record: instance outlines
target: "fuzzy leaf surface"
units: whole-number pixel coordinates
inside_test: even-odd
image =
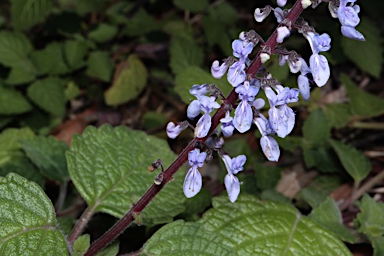
[[[104,212],[120,218],[127,212],[136,198],[140,196],[153,184],[156,174],[147,172],[147,167],[161,155],[164,167],[167,167],[175,157],[166,142],[138,131],[134,131],[122,126],[113,128],[107,124],[97,129],[93,127],[88,127],[81,136],[74,136],[71,146],[67,154],[69,173],[77,189],[92,209],[96,212]],[[173,217],[183,211],[185,198],[182,191],[183,174],[180,170],[175,176],[175,181],[169,183],[144,211],[141,215],[144,225],[149,225],[157,223],[171,222]]]
[[[187,223],[177,221],[165,226],[152,236],[144,246],[143,252],[149,255],[273,255],[352,255],[347,248],[337,237],[320,227],[308,218],[303,216],[294,208],[285,204],[268,201],[260,201],[252,196],[240,196],[235,203],[229,202],[227,197],[220,197],[214,198],[213,209],[208,210],[200,221]]]
[[[36,183],[31,182],[16,174],[11,173],[5,177],[0,177],[0,224],[1,228],[0,237],[0,255],[68,255],[66,243],[63,235],[56,227],[56,220],[53,205],[42,189]]]

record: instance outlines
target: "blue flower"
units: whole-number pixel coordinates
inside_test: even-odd
[[[203,96],[209,92],[210,92],[210,89],[208,84],[204,84],[200,85],[198,84],[194,84],[189,91],[190,94],[196,96],[194,97],[199,98],[201,96]]]
[[[200,153],[200,149],[195,149],[191,151],[190,151],[188,155],[188,160],[191,167],[188,171],[188,172],[184,181],[183,189],[184,193],[187,198],[190,198],[194,196],[201,190],[202,184],[202,178],[200,172],[198,171],[198,167],[202,167],[204,163],[207,154],[204,152]]]
[[[248,56],[252,51],[254,46],[251,42],[245,40],[235,39],[232,44],[233,54],[235,57],[239,58],[239,60],[235,62],[230,66],[228,71],[227,78],[228,82],[234,87],[238,87],[237,86],[245,81],[246,77],[245,69]]]
[[[212,64],[211,69],[211,73],[214,78],[219,79],[225,74],[228,69],[229,66],[227,62],[225,61],[220,65],[219,66],[219,61],[215,60]]]
[[[341,27],[341,31],[343,35],[349,38],[362,41],[366,41],[363,35],[354,28],[360,23],[360,19],[358,15],[360,11],[360,9],[359,5],[354,5],[355,0],[340,0],[339,7],[337,10],[337,16],[342,26]],[[347,6],[348,3],[352,3],[351,5]]]
[[[224,118],[220,119],[221,125],[221,129],[222,133],[225,137],[229,137],[232,136],[234,129],[233,123],[233,119],[230,115],[230,112],[228,111],[227,110],[226,115]]]
[[[299,75],[297,80],[299,89],[302,96],[305,101],[307,101],[310,97],[310,88],[309,81],[306,75],[311,72],[311,71],[304,59],[300,58],[300,60],[302,64],[300,70],[301,74]]]
[[[224,182],[228,195],[230,201],[233,203],[235,202],[240,192],[240,186],[241,184],[235,174],[243,170],[243,165],[245,164],[246,160],[246,156],[242,155],[239,156],[231,159],[228,155],[223,155],[222,158],[225,165],[228,173],[225,177]]]
[[[235,114],[233,124],[236,129],[241,133],[243,133],[249,130],[251,126],[253,117],[253,114],[251,106],[249,103],[254,101],[255,97],[259,91],[259,87],[253,86],[251,86],[249,82],[245,80],[244,84],[238,86],[235,90],[239,95],[239,99],[241,100],[240,104],[236,107]]]

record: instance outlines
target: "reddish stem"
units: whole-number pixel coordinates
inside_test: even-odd
[[[189,152],[194,149],[197,142],[199,141],[204,142],[208,139],[215,129],[220,123],[220,119],[225,116],[225,103],[230,104],[234,106],[238,98],[235,90],[232,90],[221,106],[212,118],[212,125],[207,136],[203,138],[194,138],[184,149],[170,166],[164,172],[163,182],[159,185],[153,184],[132,208],[128,212],[125,216],[121,219],[101,237],[93,243],[85,254],[85,256],[89,256],[94,255],[104,248],[119,236],[134,220],[134,215],[140,214],[149,203],[173,177],[173,176],[187,160]],[[246,71],[249,76],[254,77],[261,67],[262,65],[260,57],[260,50],[256,57]],[[301,4],[301,0],[297,0],[286,18],[290,20],[293,23],[299,16],[303,10]],[[266,42],[264,46],[269,46],[272,52],[278,44],[276,41],[277,35],[277,31],[276,29]]]

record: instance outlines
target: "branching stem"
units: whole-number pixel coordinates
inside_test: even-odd
[[[134,220],[134,215],[140,214],[144,209],[161,190],[168,182],[172,180],[174,175],[188,159],[188,153],[193,149],[197,142],[205,142],[211,135],[215,129],[220,123],[220,119],[225,116],[225,105],[230,104],[234,107],[238,97],[234,89],[232,90],[221,106],[212,118],[212,125],[206,137],[202,138],[194,138],[184,149],[175,160],[165,171],[162,183],[158,185],[153,184],[132,208],[128,212],[125,216],[121,219],[102,236],[92,244],[84,256],[90,256],[94,255],[104,248],[119,236]],[[260,50],[256,57],[246,71],[247,75],[253,78],[262,66],[260,55],[261,51]],[[297,0],[285,19],[289,19],[293,24],[303,10],[301,3],[301,0]],[[278,44],[276,41],[277,35],[277,31],[276,29],[263,46],[269,47],[273,51]]]

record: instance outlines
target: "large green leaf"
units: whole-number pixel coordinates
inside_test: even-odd
[[[355,182],[359,182],[365,178],[369,173],[371,169],[371,165],[368,158],[364,156],[362,152],[359,151],[353,147],[349,145],[347,145],[335,140],[329,140],[329,141],[333,148],[336,152],[339,158],[341,163],[346,170],[353,178]]]
[[[353,40],[348,38],[342,37],[341,40],[341,44],[345,55],[351,60],[359,67],[366,72],[377,78],[381,77],[380,76],[383,62],[383,49],[382,39],[380,35],[380,30],[378,26],[371,20],[367,17],[361,18],[361,24],[357,28],[365,37],[366,41],[365,42]]]
[[[21,147],[26,153],[28,157],[40,170],[43,175],[48,178],[58,181],[65,182],[68,178],[68,173],[66,160],[65,153],[68,148],[64,141],[58,141],[54,136],[46,137],[40,136],[33,139],[21,140]]]
[[[29,181],[16,174],[11,173],[5,177],[0,177],[0,224],[1,228],[0,237],[0,255],[68,255],[67,246],[63,234],[57,229],[54,209],[50,200],[36,183]]]
[[[105,93],[105,100],[107,105],[111,105],[113,106],[121,104],[126,103],[136,98],[142,91],[145,87],[147,83],[148,72],[145,66],[139,58],[135,55],[130,55],[127,60],[122,69],[118,75],[114,80],[112,85]]]
[[[110,25],[106,23],[100,23],[97,27],[88,34],[88,37],[93,40],[99,43],[103,43],[108,41],[112,39],[117,33],[118,32],[118,28],[115,26]]]
[[[37,69],[33,63],[29,60],[25,59],[16,66],[13,66],[10,73],[9,74],[6,81],[7,84],[11,84],[13,85],[26,83],[30,82],[34,80],[37,74]]]
[[[64,115],[65,109],[65,104],[66,102],[64,90],[65,90],[63,82],[61,79],[54,77],[49,77],[42,80],[37,81],[30,85],[27,90],[28,97],[37,105],[42,109],[52,114],[60,117]]]
[[[199,222],[184,223],[183,221],[177,221],[167,225],[162,228],[150,238],[144,246],[143,252],[149,255],[265,255],[318,255],[339,256],[351,254],[345,245],[334,235],[313,222],[308,218],[303,216],[294,208],[285,204],[268,201],[260,201],[251,196],[240,196],[235,203],[229,202],[227,197],[219,197],[214,199],[213,208],[205,213]]]
[[[0,85],[0,113],[1,115],[5,115],[20,114],[31,110],[32,106],[20,92],[14,89],[4,87]]]
[[[340,128],[345,126],[350,120],[351,119],[350,106],[349,104],[341,103],[335,103],[333,104],[327,104],[325,107],[324,113],[326,116],[331,127]]]
[[[0,34],[0,63],[6,66],[13,67],[21,64],[27,57],[27,55],[32,51],[32,46],[30,42],[27,37],[20,33],[3,31]]]
[[[207,72],[196,66],[189,66],[176,76],[175,84],[175,90],[181,98],[185,103],[189,103],[196,98],[190,94],[189,91],[194,84],[216,84],[221,91],[222,91],[224,95],[228,95],[230,91],[234,88],[228,83],[226,75],[220,79],[213,78],[211,74]]]
[[[165,141],[156,138],[139,131],[134,131],[122,126],[113,128],[107,124],[97,129],[93,127],[88,127],[81,136],[74,136],[70,149],[67,153],[67,159],[70,176],[77,189],[94,212],[104,212],[120,218],[132,207],[133,199],[143,194],[153,183],[156,174],[147,172],[147,168],[154,160],[161,158],[166,168],[175,157]],[[156,223],[163,223],[171,221],[173,217],[183,211],[185,198],[182,192],[183,174],[179,171],[175,176],[175,181],[169,183],[142,213],[143,223],[149,225]]]
[[[174,74],[178,74],[180,73],[190,66],[201,66],[203,59],[203,53],[202,49],[198,46],[192,38],[188,38],[183,36],[173,36],[171,43],[170,50],[170,66]]]
[[[12,23],[15,28],[20,29],[27,29],[38,23],[48,15],[51,9],[53,1],[49,0],[27,0],[29,1],[21,0],[11,0],[11,11]]]
[[[352,114],[365,117],[372,117],[380,115],[384,113],[384,99],[368,93],[361,89],[345,74],[341,74],[340,79],[344,85],[348,93],[350,101],[350,107]]]
[[[54,42],[47,45],[44,49],[40,50],[36,50],[32,52],[31,57],[32,60],[35,64],[38,70],[39,74],[61,75],[69,72],[69,68],[68,68],[64,58],[64,45],[65,44],[61,43]]]
[[[113,64],[107,52],[99,51],[95,51],[90,54],[87,63],[88,68],[87,68],[86,72],[89,76],[94,77],[106,82],[110,81],[113,69]]]

